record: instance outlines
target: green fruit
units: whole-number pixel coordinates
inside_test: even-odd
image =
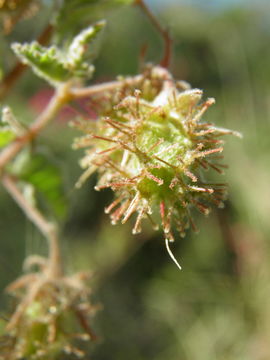
[[[115,193],[116,198],[112,204],[106,208],[106,212],[111,214],[112,224],[121,220],[124,224],[134,212],[138,213],[133,232],[137,233],[141,231],[141,220],[147,216],[153,223],[152,214],[155,218],[159,208],[160,219],[166,239],[173,240],[172,228],[173,224],[182,237],[190,224],[195,229],[194,223],[191,216],[191,209],[196,208],[205,215],[209,214],[211,204],[222,206],[226,193],[226,186],[222,184],[211,184],[205,180],[205,173],[209,168],[221,173],[224,165],[220,163],[220,153],[224,149],[219,136],[234,133],[228,130],[215,127],[211,124],[202,121],[203,116],[208,107],[214,103],[213,98],[201,103],[202,91],[198,89],[180,89],[169,73],[164,69],[155,66],[151,71],[147,73],[137,88],[124,86],[120,96],[112,96],[106,105],[100,119],[91,125],[86,125],[82,122],[76,124],[86,132],[86,136],[76,140],[75,147],[90,147],[86,151],[86,155],[82,160],[82,164],[86,169],[83,179],[96,170],[99,176],[96,190],[110,187]]]

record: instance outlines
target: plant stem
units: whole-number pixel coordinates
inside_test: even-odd
[[[56,226],[46,220],[39,210],[29,204],[18,188],[15,181],[11,176],[4,174],[2,177],[2,182],[5,188],[25,213],[28,218],[36,225],[48,241],[49,249],[49,259],[47,273],[48,278],[61,276],[62,272],[59,244]],[[40,116],[36,120],[29,129],[26,134],[18,138],[1,152],[0,157],[0,170],[28,143],[52,120],[62,106],[70,100],[69,90],[70,84],[67,83],[60,86],[57,89],[55,94],[46,108]]]
[[[18,137],[8,146],[0,153],[0,173],[3,168],[11,159],[15,157],[18,152],[23,148],[25,144],[29,143],[54,117],[62,106],[67,103],[70,99],[69,91],[68,91],[70,84],[62,84],[56,91],[50,102],[46,108],[31,126],[25,135]]]
[[[172,41],[170,36],[168,30],[167,30],[163,28],[158,20],[143,0],[135,0],[135,4],[141,7],[141,8],[148,18],[153,25],[161,35],[163,39],[164,43],[164,52],[162,60],[160,61],[160,65],[166,68],[168,68],[170,64],[172,49]]]
[[[49,251],[49,257],[48,270],[47,277],[57,277],[61,276],[62,272],[61,260],[57,230],[56,226],[45,218],[38,209],[31,205],[25,198],[17,186],[15,179],[9,175],[4,175],[2,179],[2,183],[7,191],[18,205],[24,212],[25,214],[36,226],[48,241]]]
[[[143,78],[142,74],[137,76],[117,81],[109,82],[82,88],[70,88],[71,84],[70,83],[66,83],[59,86],[56,91],[50,102],[43,112],[30,127],[26,134],[17,138],[0,153],[0,172],[9,161],[14,158],[19,151],[28,143],[37,136],[40,131],[51,121],[63,105],[69,102],[70,100],[89,96],[102,92],[114,90],[124,85],[128,86],[139,83]]]
[[[100,84],[89,87],[78,89],[70,89],[71,84],[69,83],[63,84],[57,88],[54,95],[46,108],[30,127],[28,131],[22,136],[18,137],[0,153],[0,170],[2,170],[7,163],[14,158],[21,149],[40,133],[43,128],[50,122],[61,108],[61,107],[74,98],[78,98],[88,96],[102,92],[116,89],[124,85],[124,84],[129,85],[135,84],[142,80],[142,76],[139,75],[132,78]],[[50,263],[49,270],[51,275],[54,276],[61,273],[59,246],[58,241],[57,232],[54,226],[46,220],[40,212],[29,204],[19,190],[14,179],[10,176],[6,174],[2,174],[2,182],[6,189],[22,209],[30,220],[38,227],[41,232],[49,241],[49,259]]]
[[[137,75],[137,76],[124,79],[124,80],[113,81],[105,83],[103,83],[82,88],[71,88],[70,90],[70,94],[72,98],[80,98],[89,96],[102,92],[111,91],[121,87],[124,85],[130,86],[134,85],[138,83],[143,79],[143,75]]]

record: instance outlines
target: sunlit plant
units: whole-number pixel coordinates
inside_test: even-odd
[[[28,128],[16,118],[8,106],[3,107],[0,128],[0,145],[3,149],[0,155],[1,180],[3,185],[33,223],[37,226],[48,242],[49,253],[48,258],[32,255],[25,260],[24,270],[28,271],[8,286],[7,291],[16,298],[16,306],[3,332],[5,339],[0,359],[57,359],[69,355],[83,358],[85,354],[83,342],[93,341],[96,337],[90,327],[91,317],[97,308],[89,299],[90,289],[86,282],[89,273],[66,274],[59,248],[59,235],[57,220],[64,212],[64,200],[62,185],[58,172],[38,148],[29,149],[32,142],[64,106],[81,98],[95,98],[99,104],[96,110],[97,119],[76,118],[71,124],[82,131],[84,135],[74,140],[73,148],[86,148],[85,155],[80,162],[85,171],[75,186],[80,187],[93,172],[99,174],[95,190],[111,188],[115,195],[113,202],[104,209],[109,214],[113,225],[119,222],[125,223],[134,213],[138,214],[131,233],[136,234],[142,231],[141,222],[147,217],[155,230],[162,227],[168,252],[175,261],[168,244],[178,234],[183,237],[190,226],[196,230],[192,215],[193,207],[207,216],[212,205],[222,207],[226,194],[226,184],[213,182],[206,171],[212,169],[221,174],[226,166],[222,162],[223,141],[220,136],[231,134],[240,135],[224,128],[219,128],[205,120],[205,111],[214,103],[214,99],[202,100],[202,90],[192,88],[186,83],[175,80],[168,69],[170,56],[171,42],[167,32],[162,29],[142,0],[103,2],[98,3],[104,14],[114,5],[131,3],[141,7],[164,37],[164,55],[159,65],[146,65],[141,74],[133,77],[120,77],[115,81],[85,87],[95,69],[92,61],[94,57],[94,43],[106,24],[103,20],[97,22],[71,37],[65,38],[65,28],[61,15],[69,13],[74,8],[75,28],[79,27],[75,9],[84,1],[63,1],[58,10],[56,24],[48,26],[41,40],[23,44],[13,43],[11,47],[21,62],[16,67],[15,73],[19,76],[27,64],[36,75],[47,81],[56,90],[50,103]],[[25,11],[39,2],[33,1],[14,1],[14,8],[6,1],[0,2],[0,9],[4,15],[4,27],[7,32],[25,15]],[[6,75],[0,89],[0,97],[4,99],[14,82],[14,77]],[[46,217],[39,208],[37,193],[42,195],[52,213]],[[53,29],[59,32],[62,43],[47,45]],[[43,181],[47,177],[51,178],[50,185]]]

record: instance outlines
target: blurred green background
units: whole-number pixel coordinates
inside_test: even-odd
[[[66,220],[63,224],[62,247],[68,272],[84,269],[92,270],[93,302],[104,304],[94,320],[94,327],[100,338],[100,344],[92,348],[91,359],[102,360],[114,359],[143,360],[270,360],[270,265],[269,247],[270,225],[270,51],[269,2],[229,1],[153,1],[148,2],[163,24],[171,30],[174,46],[171,70],[175,78],[187,80],[194,87],[203,89],[205,98],[215,96],[216,104],[204,115],[207,121],[242,132],[243,140],[228,136],[225,148],[225,162],[230,166],[221,180],[229,183],[229,196],[225,209],[215,210],[206,218],[196,213],[194,218],[200,229],[199,234],[188,233],[184,239],[178,239],[172,247],[183,268],[180,273],[166,252],[162,233],[153,233],[146,223],[140,236],[132,236],[129,229],[132,224],[112,226],[103,210],[113,197],[109,190],[97,194],[93,189],[95,178],[90,179],[81,190],[74,190],[74,185],[81,172],[78,163],[81,153],[72,151],[71,146],[74,133],[65,120],[59,120],[44,132],[39,142],[44,151],[49,153],[62,171],[70,208]],[[162,40],[138,8],[125,7],[111,13],[104,35],[100,55],[96,62],[95,82],[110,80],[121,74],[136,74],[141,68],[140,51],[143,45],[148,45],[145,62],[157,63],[162,56]],[[0,284],[1,290],[19,275],[24,257],[33,253],[46,254],[46,243],[34,226],[27,221],[21,211],[0,187],[0,232],[1,240],[0,263]],[[33,119],[35,112],[33,104],[41,103],[49,86],[27,71],[3,103],[11,105],[16,115],[27,123]],[[15,61],[8,44],[13,41],[27,41],[35,39],[50,17],[50,11],[43,10],[32,19],[19,23],[11,34],[0,40],[0,65],[6,73]],[[6,295],[1,295],[1,307],[5,307],[8,301]]]

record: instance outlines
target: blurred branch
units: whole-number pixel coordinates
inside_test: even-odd
[[[39,210],[30,204],[26,199],[19,189],[17,185],[16,180],[12,177],[5,174],[2,179],[2,183],[7,191],[18,205],[23,211],[28,218],[28,219],[32,221],[48,241],[49,249],[49,261],[48,272],[52,277],[56,277],[60,275],[62,271],[61,268],[61,260],[56,226],[50,222],[43,216]]]
[[[46,108],[31,126],[25,135],[18,137],[8,146],[0,153],[0,172],[7,163],[13,158],[14,158],[19,151],[34,138],[35,138],[40,131],[51,121],[63,105],[67,103],[70,99],[69,91],[68,91],[70,84],[63,84],[57,89],[54,95]]]
[[[164,52],[162,60],[160,61],[160,65],[166,68],[168,68],[170,63],[172,50],[172,40],[171,38],[168,30],[163,28],[158,20],[143,0],[135,0],[135,4],[139,6],[149,19],[150,21],[157,30],[161,35],[163,39],[164,43]]]
[[[14,67],[5,77],[0,85],[0,100],[1,100],[6,97],[8,93],[16,82],[22,75],[27,68],[27,65],[21,63],[21,62],[17,62]],[[40,36],[39,35],[38,42],[42,45],[46,45],[49,41],[52,35],[54,28],[53,26],[49,24],[44,30]]]

